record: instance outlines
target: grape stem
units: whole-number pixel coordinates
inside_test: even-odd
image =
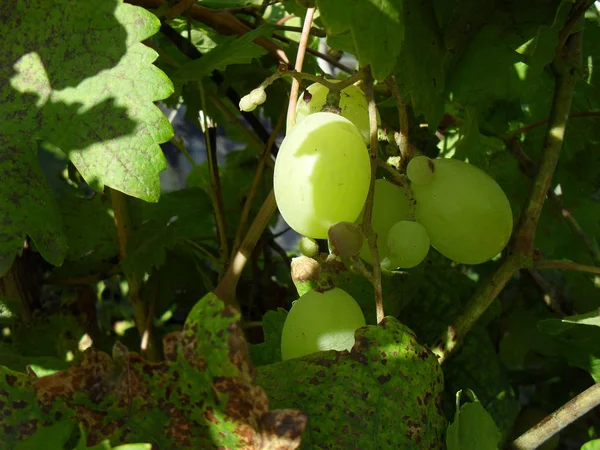
[[[534,239],[538,222],[563,144],[565,131],[569,116],[575,84],[579,76],[581,68],[581,58],[582,32],[576,32],[567,39],[564,48],[558,49],[552,64],[556,81],[548,126],[543,145],[542,155],[538,171],[534,179],[533,186],[506,252],[506,257],[493,275],[478,288],[467,304],[465,309],[434,344],[433,350],[441,365],[456,350],[468,332],[512,278],[520,269],[533,267]]]
[[[379,252],[377,246],[377,237],[372,228],[371,220],[372,216],[373,200],[378,157],[378,135],[377,112],[374,94],[374,85],[370,65],[364,69],[363,76],[365,90],[365,94],[368,104],[368,108],[370,127],[370,147],[371,175],[369,191],[365,204],[362,224],[362,228],[370,249],[373,259],[373,272],[371,281],[373,285],[374,289],[376,309],[376,316],[378,325],[384,318],[383,297],[382,293],[381,270]]]
[[[402,157],[400,165],[401,170],[405,169],[413,155],[413,148],[409,143],[409,127],[406,103],[402,95],[395,79],[392,75],[385,80],[385,84],[392,95],[395,101],[398,110],[399,118],[399,123],[400,129],[399,133],[394,133],[394,139]]]
[[[295,72],[301,72],[308,42],[310,36],[310,32],[316,8],[312,7],[307,9],[303,26],[303,30],[301,35],[298,49],[295,64]],[[296,108],[298,99],[300,84],[298,79],[294,78],[292,82],[290,93],[290,97],[287,114],[287,130],[289,131],[295,123]],[[264,88],[261,83],[260,87]],[[281,72],[280,70],[276,74]]]
[[[257,87],[265,89],[277,80],[283,77],[289,77],[293,78],[293,84],[306,80],[312,82],[321,84],[328,88],[329,92],[338,92],[362,79],[362,71],[357,71],[347,78],[338,82],[328,81],[323,75],[314,75],[296,70],[289,70],[286,65],[280,65],[279,70],[264,81]]]
[[[512,450],[531,450],[539,448],[543,443],[600,404],[600,381],[593,385],[559,408],[512,442]]]

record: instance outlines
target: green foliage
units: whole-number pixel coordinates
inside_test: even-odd
[[[461,390],[456,394],[456,412],[453,423],[449,424],[446,441],[448,450],[498,450],[501,436],[492,418],[472,392],[468,392],[473,401],[460,405],[461,395]]]
[[[600,12],[596,6],[579,11],[582,0],[501,1],[497,0],[318,0],[312,1],[206,0],[192,3],[139,1],[101,0],[20,1],[0,1],[0,448],[55,448],[72,449],[228,448],[246,450],[261,448],[435,448],[487,450],[500,448],[600,379],[600,242]],[[408,122],[409,150],[421,155],[465,160],[493,176],[508,197],[515,225],[519,223],[553,131],[545,123],[556,112],[555,83],[568,33],[585,32],[564,142],[533,240],[535,250],[496,296],[442,366],[430,351],[474,314],[474,301],[509,253],[477,265],[456,264],[431,248],[424,261],[409,270],[385,271],[381,281],[385,319],[378,326],[369,259],[362,268],[349,251],[333,257],[324,239],[313,242],[305,258],[277,214],[251,225],[273,187],[273,163],[287,131],[283,125],[266,154],[266,144],[278,123],[284,125],[292,79],[284,76],[266,87],[266,100],[251,112],[240,113],[238,101],[279,70],[282,58],[295,64],[307,7],[317,5],[302,72],[340,79],[368,65],[372,69],[378,117],[379,158],[400,164],[400,176],[378,166],[376,177],[402,185],[405,165],[393,137]],[[357,331],[355,348],[347,352],[325,352],[281,362],[281,334],[291,303],[308,290],[335,286],[349,293],[358,302],[368,325]],[[547,446],[582,445],[582,450],[600,449],[598,416],[590,413],[560,432]],[[390,200],[381,214],[406,219],[415,209]],[[539,268],[544,259],[587,265],[586,271]],[[206,157],[203,117],[213,123],[210,159]],[[407,110],[398,107],[389,83],[396,83]],[[233,260],[234,246],[253,233],[257,233]],[[339,172],[349,173],[347,162],[336,161]],[[311,188],[302,180],[287,189]],[[301,80],[300,93],[315,80]]]
[[[257,382],[264,387],[275,408],[302,408],[311,418],[301,448],[392,448],[421,446],[434,449],[443,447],[443,438],[446,421],[440,410],[440,395],[443,390],[443,378],[440,367],[432,353],[418,342],[413,332],[392,317],[384,319],[378,326],[369,326],[357,330],[355,344],[350,352],[338,352],[330,351],[260,367]]]

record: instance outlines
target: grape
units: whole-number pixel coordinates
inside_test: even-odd
[[[423,156],[418,156],[411,159],[407,167],[407,175],[409,179],[413,184],[418,185],[425,185],[432,181],[433,175],[434,166],[433,162],[430,158]]]
[[[254,110],[258,106],[262,104],[266,101],[267,96],[265,90],[262,88],[256,88],[249,93],[240,100],[239,105],[239,110],[249,112]]]
[[[511,209],[508,199],[498,184],[481,169],[459,160],[449,159],[437,159],[432,161],[434,169],[430,183],[423,185],[412,183],[412,189],[416,202],[415,219],[426,228],[432,244],[441,254],[454,261],[467,264],[479,264],[492,258],[502,251],[508,242],[512,231],[513,221]]]
[[[307,292],[294,302],[288,314],[282,331],[281,342],[282,359],[286,360],[299,357],[321,351],[333,350],[342,351],[351,349],[354,344],[354,333],[357,329],[366,325],[365,319],[361,309],[352,296],[340,288],[334,288],[322,293],[312,290]]]
[[[351,85],[341,90],[339,104],[342,116],[348,119],[357,127],[366,143],[370,143],[370,124],[368,112],[368,105],[363,91],[357,86]],[[297,124],[301,123],[307,116],[321,111],[326,104],[327,96],[329,92],[328,88],[319,83],[314,83],[301,95],[297,105],[296,120]],[[327,80],[332,82],[336,82],[339,80]]]
[[[377,246],[379,251],[380,261],[388,256],[386,247],[388,231],[394,224],[407,218],[409,211],[409,200],[403,188],[383,179],[377,179],[375,184],[372,213],[372,226],[373,230],[377,235]],[[373,264],[373,259],[366,239],[360,253],[360,257],[367,262]],[[362,212],[360,218],[362,222]]]
[[[292,229],[305,236],[317,239],[326,238],[330,226],[339,222],[356,222],[367,196],[370,182],[370,160],[367,149],[357,128],[349,121],[341,116],[331,113],[315,113],[306,118],[302,123],[294,126],[283,140],[275,163],[274,174],[274,191],[277,204],[282,217]]]
[[[398,268],[408,269],[416,266],[424,260],[428,253],[430,245],[430,240],[426,230],[422,225],[416,222],[403,220],[398,222],[391,227],[388,232],[386,249],[388,254],[381,262],[382,267],[388,270],[392,270]]]
[[[313,239],[305,237],[302,237],[299,243],[299,248],[302,254],[306,256],[311,258],[316,257],[319,253],[319,246],[317,242]]]

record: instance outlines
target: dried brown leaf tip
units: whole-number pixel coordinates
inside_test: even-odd
[[[307,425],[306,415],[296,410],[269,411],[269,401],[262,388],[254,384],[255,370],[249,359],[247,347],[239,322],[239,313],[224,305],[214,294],[207,294],[192,310],[182,331],[166,336],[164,344],[166,361],[152,364],[118,343],[112,357],[102,352],[89,348],[81,365],[41,378],[13,372],[6,369],[0,370],[0,430],[5,431],[0,440],[3,448],[11,448],[17,443],[33,437],[36,433],[60,420],[71,419],[74,425],[81,423],[87,432],[87,445],[94,445],[106,439],[114,443],[149,442],[155,448],[203,448],[258,450],[295,449],[299,447],[302,433]]]

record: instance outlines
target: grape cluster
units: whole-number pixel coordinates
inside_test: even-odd
[[[280,213],[291,228],[306,237],[302,244],[303,252],[314,256],[319,252],[314,239],[329,239],[331,249],[340,257],[359,257],[370,264],[374,262],[370,249],[356,223],[362,223],[365,203],[371,180],[370,160],[367,147],[369,139],[369,120],[366,100],[360,88],[351,85],[340,92],[337,105],[329,105],[332,96],[324,85],[312,84],[298,102],[296,122],[282,142],[274,168],[274,193]],[[383,179],[375,180],[371,224],[376,237],[381,267],[386,270],[407,269],[417,266],[425,259],[431,246],[444,256],[458,263],[478,264],[492,259],[505,248],[512,232],[513,220],[509,202],[499,185],[483,171],[463,161],[445,158],[433,159],[418,155],[409,162],[406,173],[410,186],[401,187]],[[349,350],[354,342],[354,331],[365,324],[362,312],[352,297],[341,289],[335,288],[325,292],[309,291],[293,304],[284,326],[282,340],[282,359],[293,358],[324,350]],[[248,102],[252,106],[264,100],[258,92]]]

